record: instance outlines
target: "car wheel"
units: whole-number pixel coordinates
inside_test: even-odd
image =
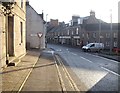
[[[87,52],[91,52],[91,50],[89,49],[87,49]]]

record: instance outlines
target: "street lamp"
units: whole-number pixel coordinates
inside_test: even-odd
[[[101,39],[101,18],[100,16],[99,23],[99,44],[101,42],[100,37]]]
[[[112,42],[113,44],[112,37],[113,39],[112,34],[112,9],[110,9],[110,30],[111,34],[110,43],[110,53],[112,53],[112,49],[113,47]]]
[[[47,48],[47,39],[46,35],[47,31],[47,18],[48,14],[46,14],[46,22],[45,27],[46,29],[44,35],[45,33],[45,48]]]

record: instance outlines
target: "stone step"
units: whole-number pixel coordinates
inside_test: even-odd
[[[17,58],[18,59],[15,59],[8,64],[8,66],[16,66],[20,61],[21,63],[21,60]]]

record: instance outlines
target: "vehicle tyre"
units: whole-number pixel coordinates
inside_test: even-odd
[[[91,50],[89,49],[87,49],[87,52],[91,52]]]

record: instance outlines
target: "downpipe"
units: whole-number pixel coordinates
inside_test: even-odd
[[[6,64],[8,65],[9,64],[9,60],[8,47],[8,17],[9,16],[5,15],[5,23],[6,21],[5,25],[6,31],[5,35],[6,43]]]

